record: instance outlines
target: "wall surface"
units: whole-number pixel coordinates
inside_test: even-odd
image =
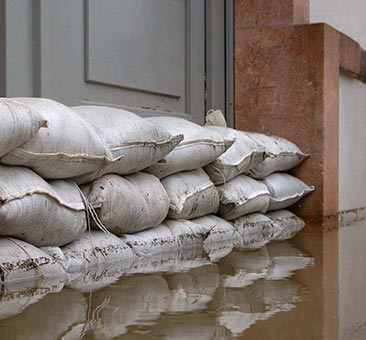
[[[366,164],[366,101],[366,84],[359,81],[342,75],[340,78],[340,95],[339,130],[339,207],[340,211],[349,210],[366,207],[366,178],[365,174]]]
[[[318,23],[322,22],[330,25],[355,40],[364,48],[366,48],[366,27],[365,23],[366,7],[366,0],[310,0],[310,19],[311,23]]]

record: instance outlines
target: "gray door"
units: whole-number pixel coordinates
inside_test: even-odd
[[[173,114],[203,123],[205,112],[211,105],[226,110],[225,57],[225,0],[35,0],[31,1],[17,0],[0,0],[6,16],[6,22],[3,33],[7,37],[5,70],[7,74],[4,87],[7,96],[28,95],[48,97],[69,105],[91,104],[115,106],[129,109],[142,114]],[[18,74],[17,67],[23,67],[24,76]],[[18,82],[24,78],[25,85]],[[31,57],[31,66],[27,61]]]

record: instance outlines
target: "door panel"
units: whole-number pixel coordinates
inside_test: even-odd
[[[39,73],[36,89],[41,96],[53,98],[70,105],[78,105],[87,103],[102,104],[128,108],[144,114],[172,112],[176,115],[203,122],[205,108],[204,95],[205,53],[204,0],[84,0],[37,0],[35,9],[38,24],[35,30],[36,46],[40,47],[35,54]]]

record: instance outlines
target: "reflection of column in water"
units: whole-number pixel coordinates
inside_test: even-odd
[[[229,330],[235,336],[239,335],[258,321],[268,319],[280,312],[292,310],[301,300],[301,285],[292,281],[265,281],[261,280],[250,286],[241,289],[231,288],[222,288],[218,290],[210,306],[211,309],[218,313],[217,322]]]
[[[248,286],[255,281],[266,277],[271,266],[271,260],[268,255],[266,247],[264,247],[256,251],[250,252],[246,252],[234,251],[226,257],[218,264],[224,287],[231,287],[236,288]]]
[[[220,284],[220,276],[216,265],[210,265],[192,269],[185,273],[181,273],[166,275],[166,279],[168,283],[171,294],[170,306],[168,312],[185,312],[203,309],[205,309],[208,303],[211,299]]]
[[[314,264],[314,259],[307,256],[298,249],[294,247],[291,243],[287,242],[275,242],[268,245],[267,248],[270,259],[271,257],[272,264],[271,268],[268,273],[267,278],[269,280],[277,280],[287,278],[292,276],[294,271],[298,270],[303,269]]]
[[[64,279],[60,277],[58,278],[50,278],[24,282],[20,282],[1,286],[0,305],[0,320],[5,319],[11,316],[21,313],[24,309],[40,300],[50,293],[55,293],[61,291],[64,285]]]
[[[63,339],[77,339],[81,338],[86,326],[87,314],[87,303],[82,293],[65,288],[59,294],[49,294],[37,303],[30,306],[20,314],[5,320],[0,321],[1,337],[3,339],[15,340],[20,339],[33,339],[42,340],[59,339],[63,336]]]
[[[110,339],[125,334],[128,326],[135,325],[144,325],[149,324],[160,316],[161,313],[167,310],[169,299],[169,290],[168,285],[164,278],[160,275],[137,275],[129,277],[123,277],[115,284],[93,293],[91,299],[91,308],[96,318],[92,327],[94,336],[97,340]]]

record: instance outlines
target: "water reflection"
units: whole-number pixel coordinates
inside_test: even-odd
[[[232,339],[244,334],[259,322],[270,319],[281,313],[295,309],[304,298],[307,291],[307,286],[291,278],[294,272],[313,265],[313,258],[305,254],[289,242],[275,242],[257,250],[246,252],[238,250],[231,251],[233,244],[214,245],[207,249],[193,249],[146,258],[111,266],[90,269],[82,274],[70,274],[66,281],[44,281],[3,287],[0,302],[0,321],[1,339],[101,339]]]

